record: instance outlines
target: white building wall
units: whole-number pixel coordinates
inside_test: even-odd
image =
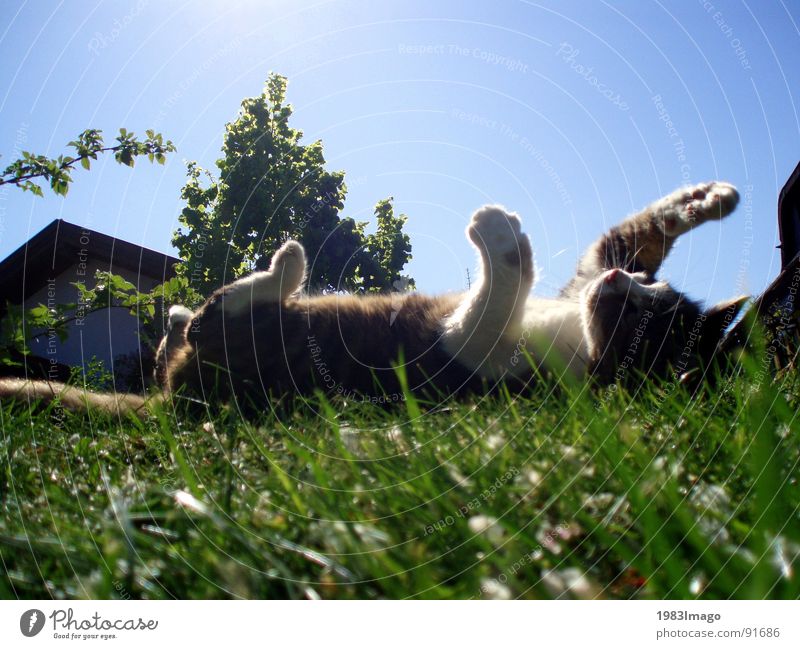
[[[139,350],[140,340],[138,331],[139,321],[124,308],[112,308],[95,312],[78,318],[70,324],[68,338],[62,343],[51,333],[46,332],[29,342],[32,353],[55,363],[74,366],[85,365],[94,357],[103,361],[109,371],[112,367],[112,359]],[[78,302],[78,291],[71,283],[81,282],[91,289],[96,283],[94,277],[96,269],[107,270],[109,266],[85,260],[76,260],[76,264],[63,272],[25,301],[24,306],[26,310],[42,304],[51,305]],[[161,283],[161,279],[137,274],[120,268],[112,268],[112,271],[137,286],[139,291],[148,291]],[[31,330],[30,334],[39,333]]]

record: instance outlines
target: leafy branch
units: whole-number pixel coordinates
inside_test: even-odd
[[[113,153],[116,162],[132,167],[136,157],[147,155],[149,161],[164,164],[166,154],[175,151],[175,147],[170,140],[164,140],[162,135],[151,130],[146,130],[146,139],[140,142],[135,134],[121,127],[115,146],[105,146],[101,129],[87,129],[67,145],[75,149],[76,155],[60,155],[57,159],[22,151],[22,157],[5,168],[0,176],[0,186],[7,184],[15,185],[26,191],[30,191],[38,196],[43,196],[42,188],[36,181],[40,179],[47,181],[55,194],[65,196],[73,179],[71,173],[79,163],[83,169],[90,169],[91,161],[96,160],[100,154]]]

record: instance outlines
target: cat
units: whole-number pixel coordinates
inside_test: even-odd
[[[734,211],[739,195],[731,184],[715,182],[678,190],[607,232],[582,256],[576,275],[555,300],[529,297],[534,278],[532,248],[518,217],[499,206],[484,206],[473,215],[466,234],[479,253],[481,268],[476,285],[465,295],[426,296],[417,294],[367,297],[301,295],[306,268],[303,246],[290,240],[275,254],[269,271],[253,274],[216,291],[195,314],[179,306],[170,310],[169,331],[158,353],[158,373],[170,393],[182,388],[206,401],[212,393],[225,399],[233,396],[263,404],[266,397],[290,393],[308,394],[315,389],[386,401],[396,400],[405,386],[412,391],[451,394],[482,389],[501,380],[523,383],[531,378],[534,366],[543,371],[563,369],[578,377],[593,375],[606,382],[628,378],[638,380],[641,372],[664,376],[671,367],[685,370],[708,363],[727,325],[734,319],[745,298],[726,301],[706,310],[654,277],[678,236],[707,221],[720,219]]]
[[[165,393],[204,403],[236,401],[241,409],[259,411],[285,395],[310,395],[315,391],[382,403],[401,400],[406,391],[435,397],[487,391],[500,382],[519,390],[538,377],[565,372],[579,379],[591,377],[602,383],[628,383],[709,366],[723,334],[747,298],[729,299],[706,310],[655,276],[678,236],[707,221],[722,219],[734,210],[740,196],[729,183],[711,182],[677,190],[607,231],[580,259],[576,274],[556,299],[530,296],[534,280],[533,250],[519,217],[494,204],[476,210],[465,232],[481,260],[477,283],[465,294],[430,296],[415,293],[369,296],[303,294],[307,262],[302,244],[289,240],[274,255],[268,270],[251,274],[215,291],[195,313],[180,305],[170,308],[166,334],[157,350],[156,379]],[[91,395],[66,387],[0,380],[0,397],[25,395],[50,401],[58,392],[67,408],[80,409],[90,405],[112,412],[142,409],[146,401],[134,395]]]

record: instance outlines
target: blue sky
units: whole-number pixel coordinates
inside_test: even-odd
[[[0,43],[0,152],[6,165],[19,149],[57,155],[76,134],[88,127],[103,128],[109,140],[121,125],[139,133],[152,126],[179,147],[164,168],[141,162],[132,170],[102,160],[89,172],[77,171],[68,197],[37,198],[10,188],[0,192],[0,258],[55,218],[63,218],[167,253],[182,205],[179,194],[189,159],[211,168],[219,154],[225,123],[234,119],[241,99],[259,94],[270,70],[287,75],[295,124],[309,140],[323,139],[329,168],[346,170],[349,193],[344,215],[368,221],[376,201],[390,194],[408,218],[414,257],[408,268],[422,291],[461,290],[476,260],[462,233],[470,213],[484,202],[498,202],[521,214],[536,251],[539,292],[548,296],[569,279],[580,252],[608,226],[682,184],[720,178],[748,190],[738,211],[723,224],[708,224],[684,238],[663,272],[677,286],[705,302],[762,290],[779,270],[776,207],[778,191],[800,157],[800,124],[797,103],[800,80],[800,8],[795,4],[768,1],[594,2],[585,1],[499,2],[242,1],[132,2],[5,2]]]

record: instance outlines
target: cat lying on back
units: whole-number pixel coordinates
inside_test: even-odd
[[[558,299],[529,297],[534,278],[531,246],[518,217],[496,206],[487,206],[474,213],[466,234],[480,254],[481,270],[476,284],[468,294],[430,297],[414,293],[374,297],[301,295],[307,266],[302,245],[290,240],[275,254],[269,271],[252,274],[216,291],[196,313],[174,306],[170,313],[170,330],[159,351],[159,376],[170,392],[182,388],[204,398],[211,392],[264,402],[268,394],[309,393],[316,387],[326,392],[351,393],[392,400],[402,391],[396,367],[401,364],[409,390],[448,394],[481,389],[501,379],[524,382],[532,378],[531,360],[545,371],[565,370],[579,376],[594,374],[604,381],[640,377],[639,371],[664,376],[670,367],[683,370],[707,363],[743,300],[726,301],[707,311],[654,277],[677,237],[699,224],[727,216],[739,202],[736,190],[727,183],[709,183],[677,191],[612,229],[592,245],[579,264],[577,273]]]
[[[290,240],[275,253],[269,271],[254,273],[216,291],[194,314],[181,306],[171,307],[167,333],[158,350],[156,377],[166,393],[178,393],[207,402],[235,399],[239,405],[260,408],[284,394],[308,395],[316,389],[380,401],[399,401],[405,384],[410,391],[434,396],[486,390],[501,379],[519,389],[537,374],[567,372],[580,377],[594,376],[604,382],[640,380],[642,374],[662,376],[708,365],[725,330],[737,314],[745,298],[726,301],[707,310],[654,277],[678,236],[709,220],[719,220],[734,210],[739,194],[728,183],[714,182],[678,190],[611,229],[592,245],[580,261],[576,274],[557,299],[530,297],[534,277],[532,249],[518,217],[497,206],[484,206],[473,215],[466,234],[480,254],[481,270],[475,286],[467,294],[430,297],[415,293],[374,296],[306,296],[302,294],[307,265],[301,244]],[[0,382],[0,397],[24,394],[48,400],[57,392],[68,407],[87,398],[78,390],[7,380]],[[144,402],[133,395],[91,395],[90,403],[110,411],[136,409]]]

